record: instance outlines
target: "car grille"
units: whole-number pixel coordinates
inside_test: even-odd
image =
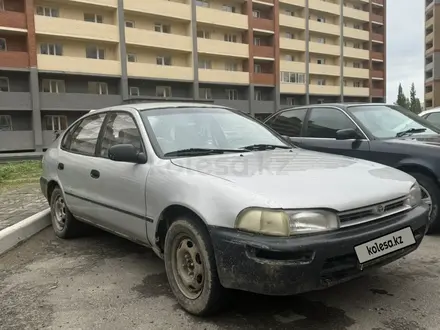
[[[393,215],[407,211],[412,207],[406,205],[405,201],[407,196],[396,199],[390,200],[385,202],[372,205],[365,207],[359,208],[338,213],[340,221],[341,227],[346,227],[351,226],[384,218]]]

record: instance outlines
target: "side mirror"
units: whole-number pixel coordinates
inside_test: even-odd
[[[337,131],[336,134],[336,139],[339,140],[345,140],[354,139],[356,140],[360,138],[360,136],[356,130],[351,128],[346,128],[348,129],[342,129]]]
[[[108,151],[108,156],[110,160],[122,162],[127,162],[139,164],[146,164],[147,160],[146,154],[138,151],[138,149],[131,144],[118,144],[120,145],[115,145],[111,147]]]

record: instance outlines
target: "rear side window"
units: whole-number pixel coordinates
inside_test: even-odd
[[[357,128],[349,118],[342,111],[332,108],[313,108],[308,120],[307,127],[307,132],[306,136],[316,138],[336,138],[336,133],[338,130],[351,128],[356,130]]]
[[[440,112],[435,112],[437,113],[432,113],[427,115],[425,118],[430,122],[436,125],[440,125]]]
[[[71,143],[70,147],[70,151],[78,153],[85,155],[93,156],[95,154],[95,150],[99,135],[100,130],[106,114],[104,113],[100,113],[84,118],[75,130],[73,134]]]
[[[300,137],[303,124],[305,117],[307,113],[307,109],[300,109],[298,110],[291,110],[285,111],[274,117],[269,120],[266,124],[273,129],[278,133],[284,136],[291,137]]]
[[[69,129],[63,137],[61,143],[61,148],[65,150],[67,150],[71,147],[70,146],[72,139],[73,134],[78,126],[79,124],[80,126],[81,122],[79,122],[77,123]]]

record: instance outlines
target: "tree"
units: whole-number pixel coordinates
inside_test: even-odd
[[[409,110],[417,114],[421,112],[421,105],[420,101],[416,96],[416,92],[414,83],[412,83],[410,93],[410,103]]]
[[[399,105],[407,109],[409,108],[409,104],[408,100],[403,91],[402,85],[400,84],[399,83],[397,99],[395,103],[397,105]]]

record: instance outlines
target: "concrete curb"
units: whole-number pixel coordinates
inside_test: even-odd
[[[50,209],[48,208],[25,219],[15,224],[0,231],[0,255],[8,251],[14,247],[21,242],[27,239],[36,234],[51,224]]]

